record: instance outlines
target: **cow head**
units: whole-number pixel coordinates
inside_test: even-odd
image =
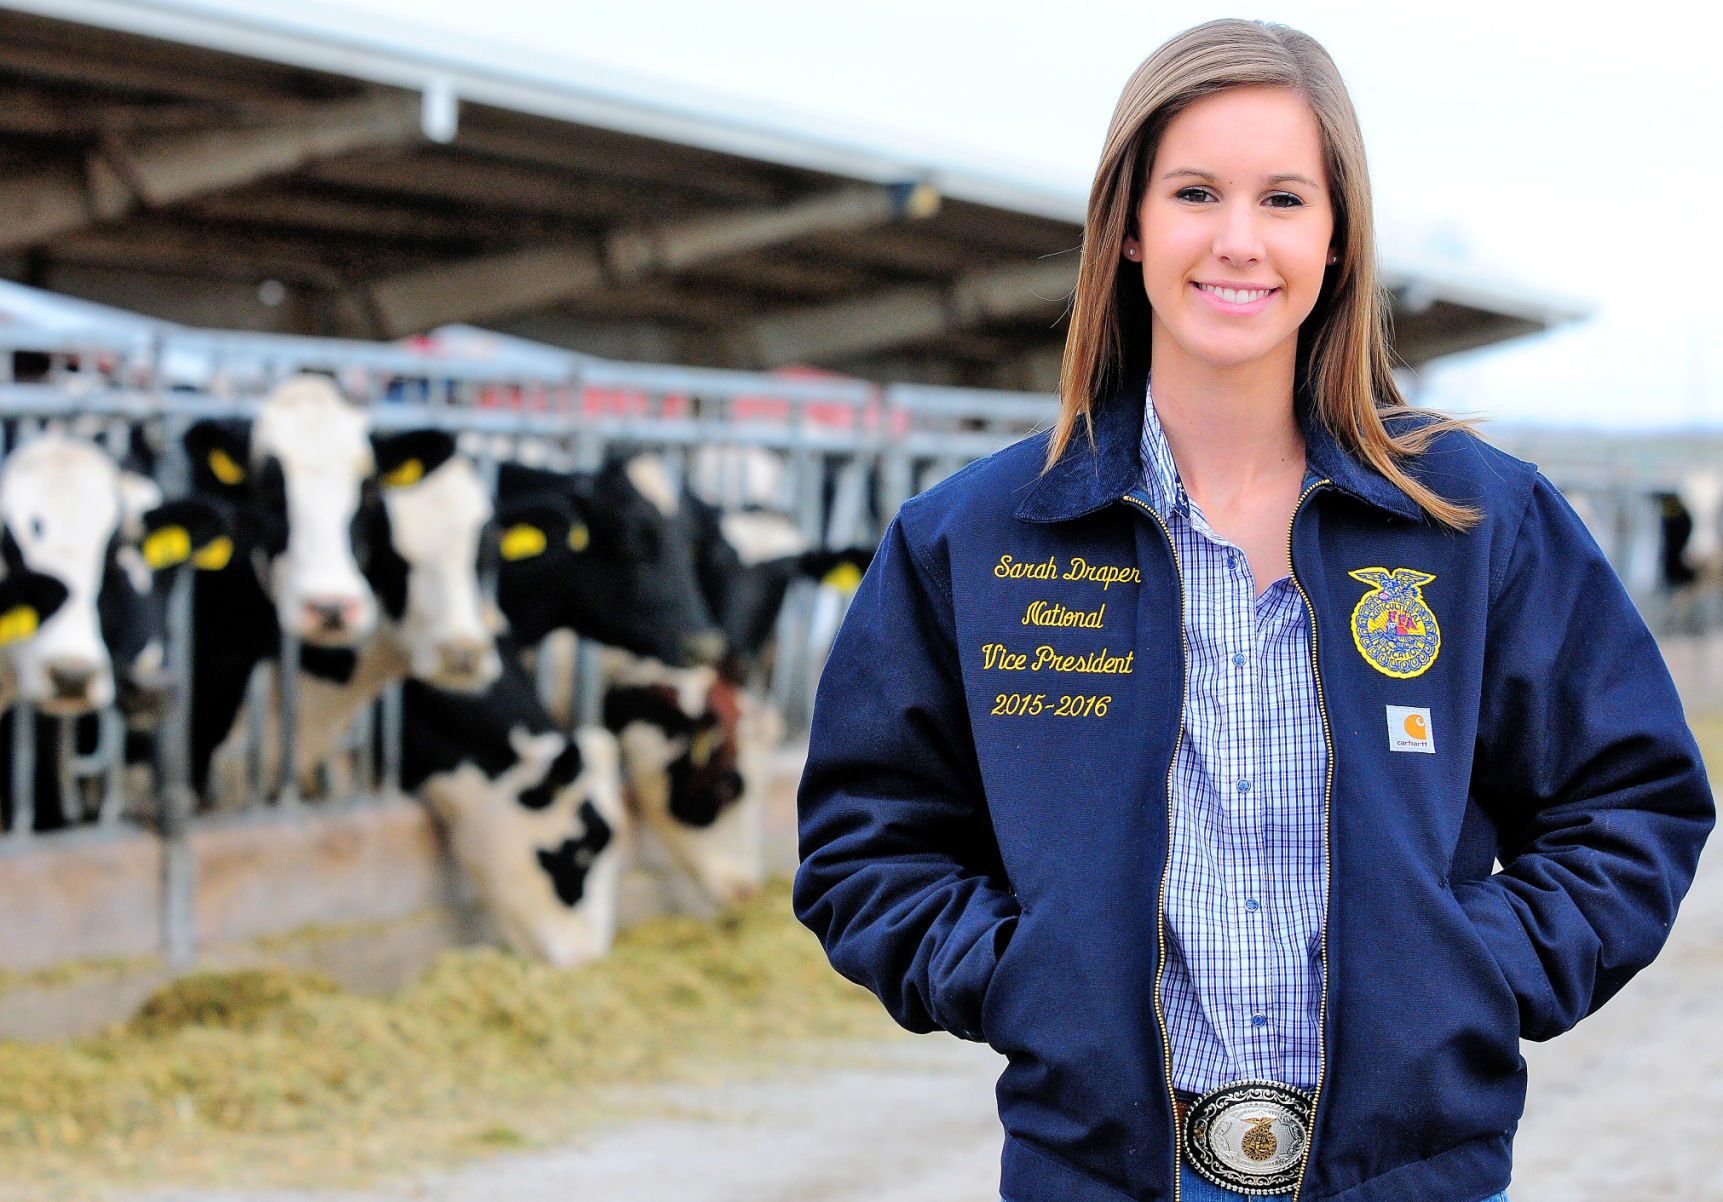
[[[608,671],[613,682],[604,699],[604,722],[619,740],[624,791],[635,811],[700,888],[718,905],[732,904],[756,893],[763,880],[762,842],[764,757],[777,738],[770,716],[733,683],[711,668],[673,669],[643,661],[625,663],[614,657]]]
[[[378,606],[361,569],[368,516],[361,511],[375,466],[366,413],[344,401],[332,382],[320,376],[300,376],[283,383],[265,400],[252,423],[201,421],[188,430],[185,441],[198,487],[230,500],[240,509],[252,565],[275,608],[280,626],[311,646],[354,647],[375,629]]]
[[[216,570],[226,567],[233,554],[233,513],[218,501],[192,496],[169,501],[147,510],[137,522],[137,550],[127,541],[117,546],[100,604],[103,635],[118,671],[117,701],[133,729],[148,728],[162,717],[172,696],[172,677],[166,662],[169,595],[174,578],[181,569]]]
[[[694,530],[672,492],[653,501],[634,481],[637,476],[651,485],[651,472],[630,461],[614,463],[600,472],[569,476],[505,464],[499,475],[500,568],[498,599],[519,642],[537,644],[551,629],[568,628],[584,637],[674,664],[711,663],[722,653],[723,641],[704,602],[696,575]]]
[[[252,423],[202,421],[184,437],[197,489],[231,502],[237,511],[238,543],[275,611],[277,622],[311,648],[356,650],[377,628],[381,611],[414,676],[454,689],[479,689],[497,675],[493,618],[488,617],[479,582],[479,560],[492,505],[472,463],[456,455],[453,437],[444,431],[424,430],[372,435],[366,413],[346,403],[326,378],[303,375],[282,385],[266,400]]]
[[[423,430],[372,437],[382,494],[384,529],[374,542],[367,574],[390,625],[390,635],[408,658],[410,675],[443,688],[467,691],[481,690],[499,675],[500,663],[495,643],[497,620],[481,588],[480,561],[493,510],[490,495],[472,461],[456,454],[453,437],[442,431]]]
[[[160,492],[150,480],[126,474],[95,444],[53,430],[21,446],[0,469],[0,518],[8,572],[27,571],[50,576],[65,590],[64,602],[31,636],[9,652],[19,694],[48,713],[67,717],[145,695],[157,709],[167,695],[164,667],[165,587],[169,573],[182,564],[219,553],[227,521],[216,505],[191,500],[160,505]]]

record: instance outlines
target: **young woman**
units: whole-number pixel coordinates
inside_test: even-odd
[[[1452,423],[1409,410],[1392,382],[1374,266],[1370,197],[1358,122],[1331,59],[1311,38],[1278,26],[1221,20],[1176,36],[1138,69],[1118,103],[1091,195],[1056,428],[963,471],[902,507],[857,597],[822,679],[805,778],[796,907],[840,972],[874,991],[903,1026],[986,1040],[1010,1059],[997,1091],[1005,1135],[1002,1194],[1015,1202],[1291,1197],[1366,1202],[1479,1202],[1506,1189],[1526,1081],[1518,1041],[1559,1034],[1612,996],[1662,945],[1714,814],[1700,758],[1655,645],[1595,543],[1547,480]]]

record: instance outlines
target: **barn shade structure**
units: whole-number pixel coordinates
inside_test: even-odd
[[[1075,282],[1083,198],[1031,189],[645,98],[609,94],[574,83],[166,0],[14,0],[0,10],[0,273],[21,282],[196,325],[391,340],[450,323],[472,323],[609,357],[760,370],[803,364],[881,380],[1047,391],[1056,381],[1065,297]],[[1398,353],[1408,365],[1547,328],[1578,313],[1556,302],[1388,260]]]

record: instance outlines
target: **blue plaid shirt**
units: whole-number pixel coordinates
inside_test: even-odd
[[[1172,768],[1171,860],[1165,903],[1170,939],[1161,993],[1171,1041],[1174,1088],[1198,1094],[1232,1081],[1257,1077],[1313,1089],[1317,1078],[1321,972],[1319,948],[1326,903],[1322,815],[1326,757],[1305,605],[1289,577],[1277,581],[1258,597],[1244,552],[1214,532],[1183,488],[1151,398],[1146,406],[1141,445],[1147,495],[1169,530],[1182,575],[1188,663],[1183,732]]]

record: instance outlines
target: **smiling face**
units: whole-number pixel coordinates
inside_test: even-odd
[[[1289,378],[1295,364],[1298,328],[1317,302],[1331,251],[1334,219],[1324,167],[1325,157],[1317,120],[1303,97],[1292,89],[1254,86],[1230,89],[1201,99],[1171,120],[1161,138],[1137,211],[1137,237],[1128,237],[1121,251],[1127,260],[1142,264],[1145,291],[1152,310],[1152,359],[1157,376],[1164,368],[1227,369],[1283,362]]]

